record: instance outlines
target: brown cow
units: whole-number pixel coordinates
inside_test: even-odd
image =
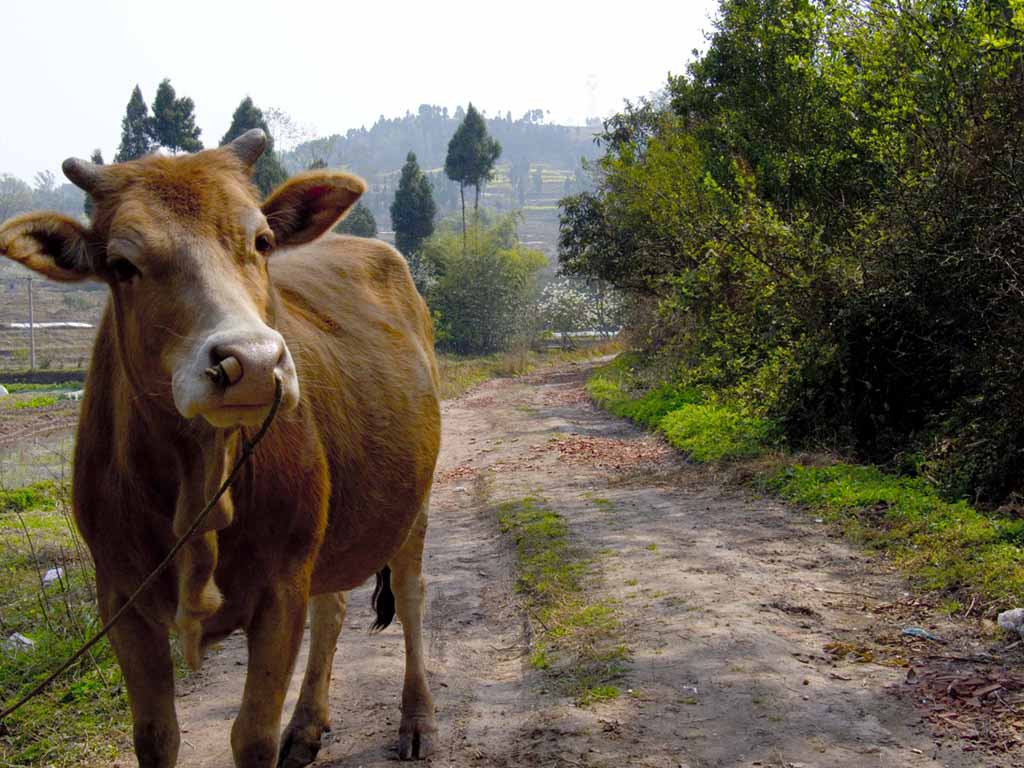
[[[430,319],[402,257],[382,241],[324,235],[366,189],[361,179],[338,172],[310,172],[291,178],[260,205],[249,175],[267,140],[258,129],[219,149],[99,167],[73,158],[63,164],[66,175],[95,199],[92,227],[53,213],[24,214],[0,227],[0,253],[57,281],[101,280],[111,289],[90,365],[75,454],[73,496],[75,519],[94,557],[101,615],[112,615],[191,523],[238,456],[242,435],[265,419],[281,380],[282,410],[239,480],[169,570],[113,628],[110,638],[127,682],[139,765],[149,768],[175,765],[179,743],[169,631],[175,627],[190,663],[198,664],[203,646],[241,627],[248,635],[249,663],[242,704],[230,736],[235,763],[246,768],[307,765],[314,759],[328,721],[328,691],[335,644],[345,615],[346,592],[378,573],[378,624],[387,624],[396,608],[407,648],[398,754],[403,758],[427,756],[435,733],[434,710],[426,679],[421,638],[423,587],[421,564],[429,494],[440,438],[438,386]],[[282,706],[303,632],[307,604],[311,618],[311,650],[298,703],[278,749]],[[226,378],[206,375],[221,362]]]

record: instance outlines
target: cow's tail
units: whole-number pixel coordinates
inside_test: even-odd
[[[371,601],[372,606],[376,613],[376,619],[370,629],[371,633],[381,631],[390,625],[395,615],[395,596],[391,589],[390,568],[386,566],[376,574],[376,582]]]

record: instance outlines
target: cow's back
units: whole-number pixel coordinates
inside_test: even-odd
[[[381,567],[404,539],[429,491],[440,440],[438,385],[430,317],[402,256],[382,241],[330,235],[310,245],[271,257],[271,277],[282,303],[277,323],[297,363],[303,402],[312,412],[329,465],[332,487],[327,534],[314,575],[314,592],[351,588]]]

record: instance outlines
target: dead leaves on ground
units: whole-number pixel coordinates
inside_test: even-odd
[[[936,728],[935,737],[955,737],[971,742],[963,746],[965,750],[979,749],[994,752],[1009,752],[1024,746],[1024,674],[995,664],[976,664],[956,659],[939,658],[917,663],[908,670],[903,686],[904,692],[912,695],[915,705],[924,711],[924,718]]]
[[[647,440],[591,437],[572,434],[566,437],[552,441],[558,453],[560,460],[570,464],[603,469],[627,469],[642,465],[659,464],[671,457],[673,452],[667,445]]]

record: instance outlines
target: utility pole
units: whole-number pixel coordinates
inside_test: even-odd
[[[32,283],[32,278],[27,279],[28,288],[29,310],[29,369],[35,371],[35,347],[34,324],[34,305]]]

